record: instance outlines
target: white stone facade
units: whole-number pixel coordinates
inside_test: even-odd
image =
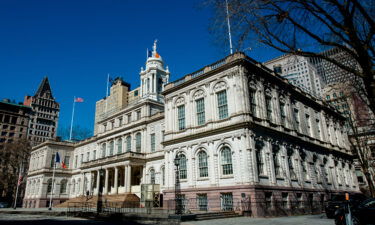
[[[273,200],[286,196],[289,202],[300,199],[315,201],[326,198],[328,193],[339,191],[359,191],[349,153],[347,136],[343,129],[343,118],[321,102],[295,88],[278,75],[270,73],[267,69],[241,53],[236,53],[228,57],[174,82],[163,85],[163,88],[156,88],[156,94],[142,85],[139,100],[128,105],[98,122],[98,133],[93,137],[78,143],[54,142],[46,142],[33,149],[30,165],[25,202],[25,207],[42,207],[47,193],[48,180],[53,175],[49,163],[54,152],[58,151],[61,156],[69,155],[69,169],[57,169],[54,200],[60,201],[85,195],[88,191],[94,195],[98,193],[100,168],[105,170],[103,195],[131,193],[141,196],[141,184],[153,184],[155,192],[164,196],[164,207],[167,207],[174,197],[176,174],[175,157],[180,157],[179,177],[181,182],[181,192],[185,200],[196,199],[208,201],[213,200],[234,204],[239,199],[246,198],[255,203],[252,210],[257,217],[265,214],[258,202],[268,199],[270,192]],[[59,185],[64,178],[68,180],[66,195],[59,195]],[[161,80],[167,81],[167,69],[155,68],[156,72],[166,76]],[[37,195],[32,190],[36,187],[39,191]],[[141,77],[149,76],[141,72]],[[155,57],[156,49],[151,57]]]

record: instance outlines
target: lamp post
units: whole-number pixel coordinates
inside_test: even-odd
[[[98,198],[97,201],[97,213],[98,215],[101,211],[102,212],[103,203],[102,202],[102,197],[103,185],[101,181],[102,181],[102,177],[104,176],[104,169],[101,168],[99,171],[99,180],[96,182],[99,182]]]
[[[179,155],[176,155],[176,158],[174,159],[174,163],[176,167],[175,178],[175,214],[178,215],[182,214],[182,208],[180,184],[179,175],[179,170],[180,160]]]

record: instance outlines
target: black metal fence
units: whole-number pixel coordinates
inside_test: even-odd
[[[107,201],[102,201],[102,208],[100,213],[106,213],[110,214],[117,213],[151,213],[151,209],[153,205],[153,201],[146,201],[142,203],[138,201],[111,202]],[[67,211],[68,215],[87,214],[97,213],[97,202],[69,202],[68,204]]]
[[[259,201],[251,201],[247,198],[241,199],[235,199],[228,201],[221,199],[206,199],[204,200],[196,198],[190,199],[184,199],[181,201],[182,207],[181,205],[182,213],[186,214],[191,213],[218,212],[228,211],[245,212],[249,215],[256,213],[259,216],[278,216],[283,215],[306,214],[313,214],[320,213],[324,211],[324,202],[318,201],[287,201],[279,200],[265,201],[267,200]],[[166,205],[168,212],[172,212],[176,206],[176,202],[173,198],[172,200],[167,200]]]

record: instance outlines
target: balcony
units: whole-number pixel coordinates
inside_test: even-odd
[[[146,158],[146,154],[142,153],[134,152],[124,152],[126,153],[117,154],[110,156],[106,156],[106,157],[93,160],[87,162],[83,162],[81,168],[82,169],[98,166],[107,165],[113,163],[125,161],[130,160],[141,162],[145,162]]]

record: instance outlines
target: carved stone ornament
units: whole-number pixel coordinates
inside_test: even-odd
[[[175,105],[181,105],[185,103],[185,99],[183,97],[179,97],[175,102]]]
[[[199,90],[195,92],[193,96],[194,100],[199,99],[204,97],[204,91],[203,90]]]
[[[214,87],[214,91],[217,92],[223,90],[225,90],[227,88],[227,84],[223,81],[219,81],[221,82],[216,83]]]

